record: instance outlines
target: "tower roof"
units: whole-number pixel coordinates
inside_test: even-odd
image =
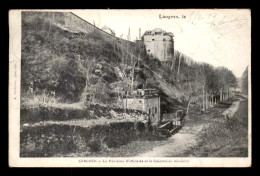
[[[174,36],[172,32],[166,32],[166,31],[159,28],[154,28],[156,29],[146,31],[144,34],[145,35],[153,35],[157,33],[157,34],[160,33],[165,35],[169,35],[173,37]]]
[[[165,32],[165,31],[159,28],[155,28],[155,29],[151,31],[155,32]]]

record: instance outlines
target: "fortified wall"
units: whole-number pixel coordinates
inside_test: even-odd
[[[164,30],[157,28],[153,29],[155,30],[147,31],[145,32],[142,38],[142,40],[145,46],[147,53],[153,57],[154,57],[160,60],[161,61],[167,61],[168,59],[172,59],[174,55],[174,46],[173,33],[164,31]]]
[[[117,40],[123,43],[128,42],[133,43],[133,42],[119,38],[114,35],[112,35],[105,31],[95,26],[78,16],[70,12],[49,12],[43,11],[45,12],[33,11],[23,11],[22,14],[22,20],[26,20],[31,21],[29,20],[39,19],[47,21],[56,26],[66,31],[73,33],[89,33],[94,31],[98,31],[107,39]]]

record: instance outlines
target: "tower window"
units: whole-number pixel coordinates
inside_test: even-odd
[[[154,41],[154,39],[151,40]]]

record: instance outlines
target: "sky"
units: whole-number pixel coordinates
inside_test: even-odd
[[[246,9],[243,10],[229,9],[216,10],[188,9],[184,10],[178,9],[180,10],[83,10],[71,11],[75,14],[100,28],[107,26],[115,31],[117,37],[123,36],[126,40],[130,27],[130,36],[132,41],[136,40],[139,36],[139,27],[141,30],[141,35],[143,35],[145,31],[160,28],[168,32],[172,32],[174,35],[174,45],[175,49],[180,51],[194,60],[200,62],[205,62],[211,64],[216,67],[221,66],[227,67],[229,69],[239,78],[251,61],[251,11]]]

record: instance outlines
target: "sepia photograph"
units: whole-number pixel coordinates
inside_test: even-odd
[[[97,9],[89,10],[9,10],[9,17],[9,167],[16,167],[251,167],[251,16],[251,9],[167,9],[103,10]]]

